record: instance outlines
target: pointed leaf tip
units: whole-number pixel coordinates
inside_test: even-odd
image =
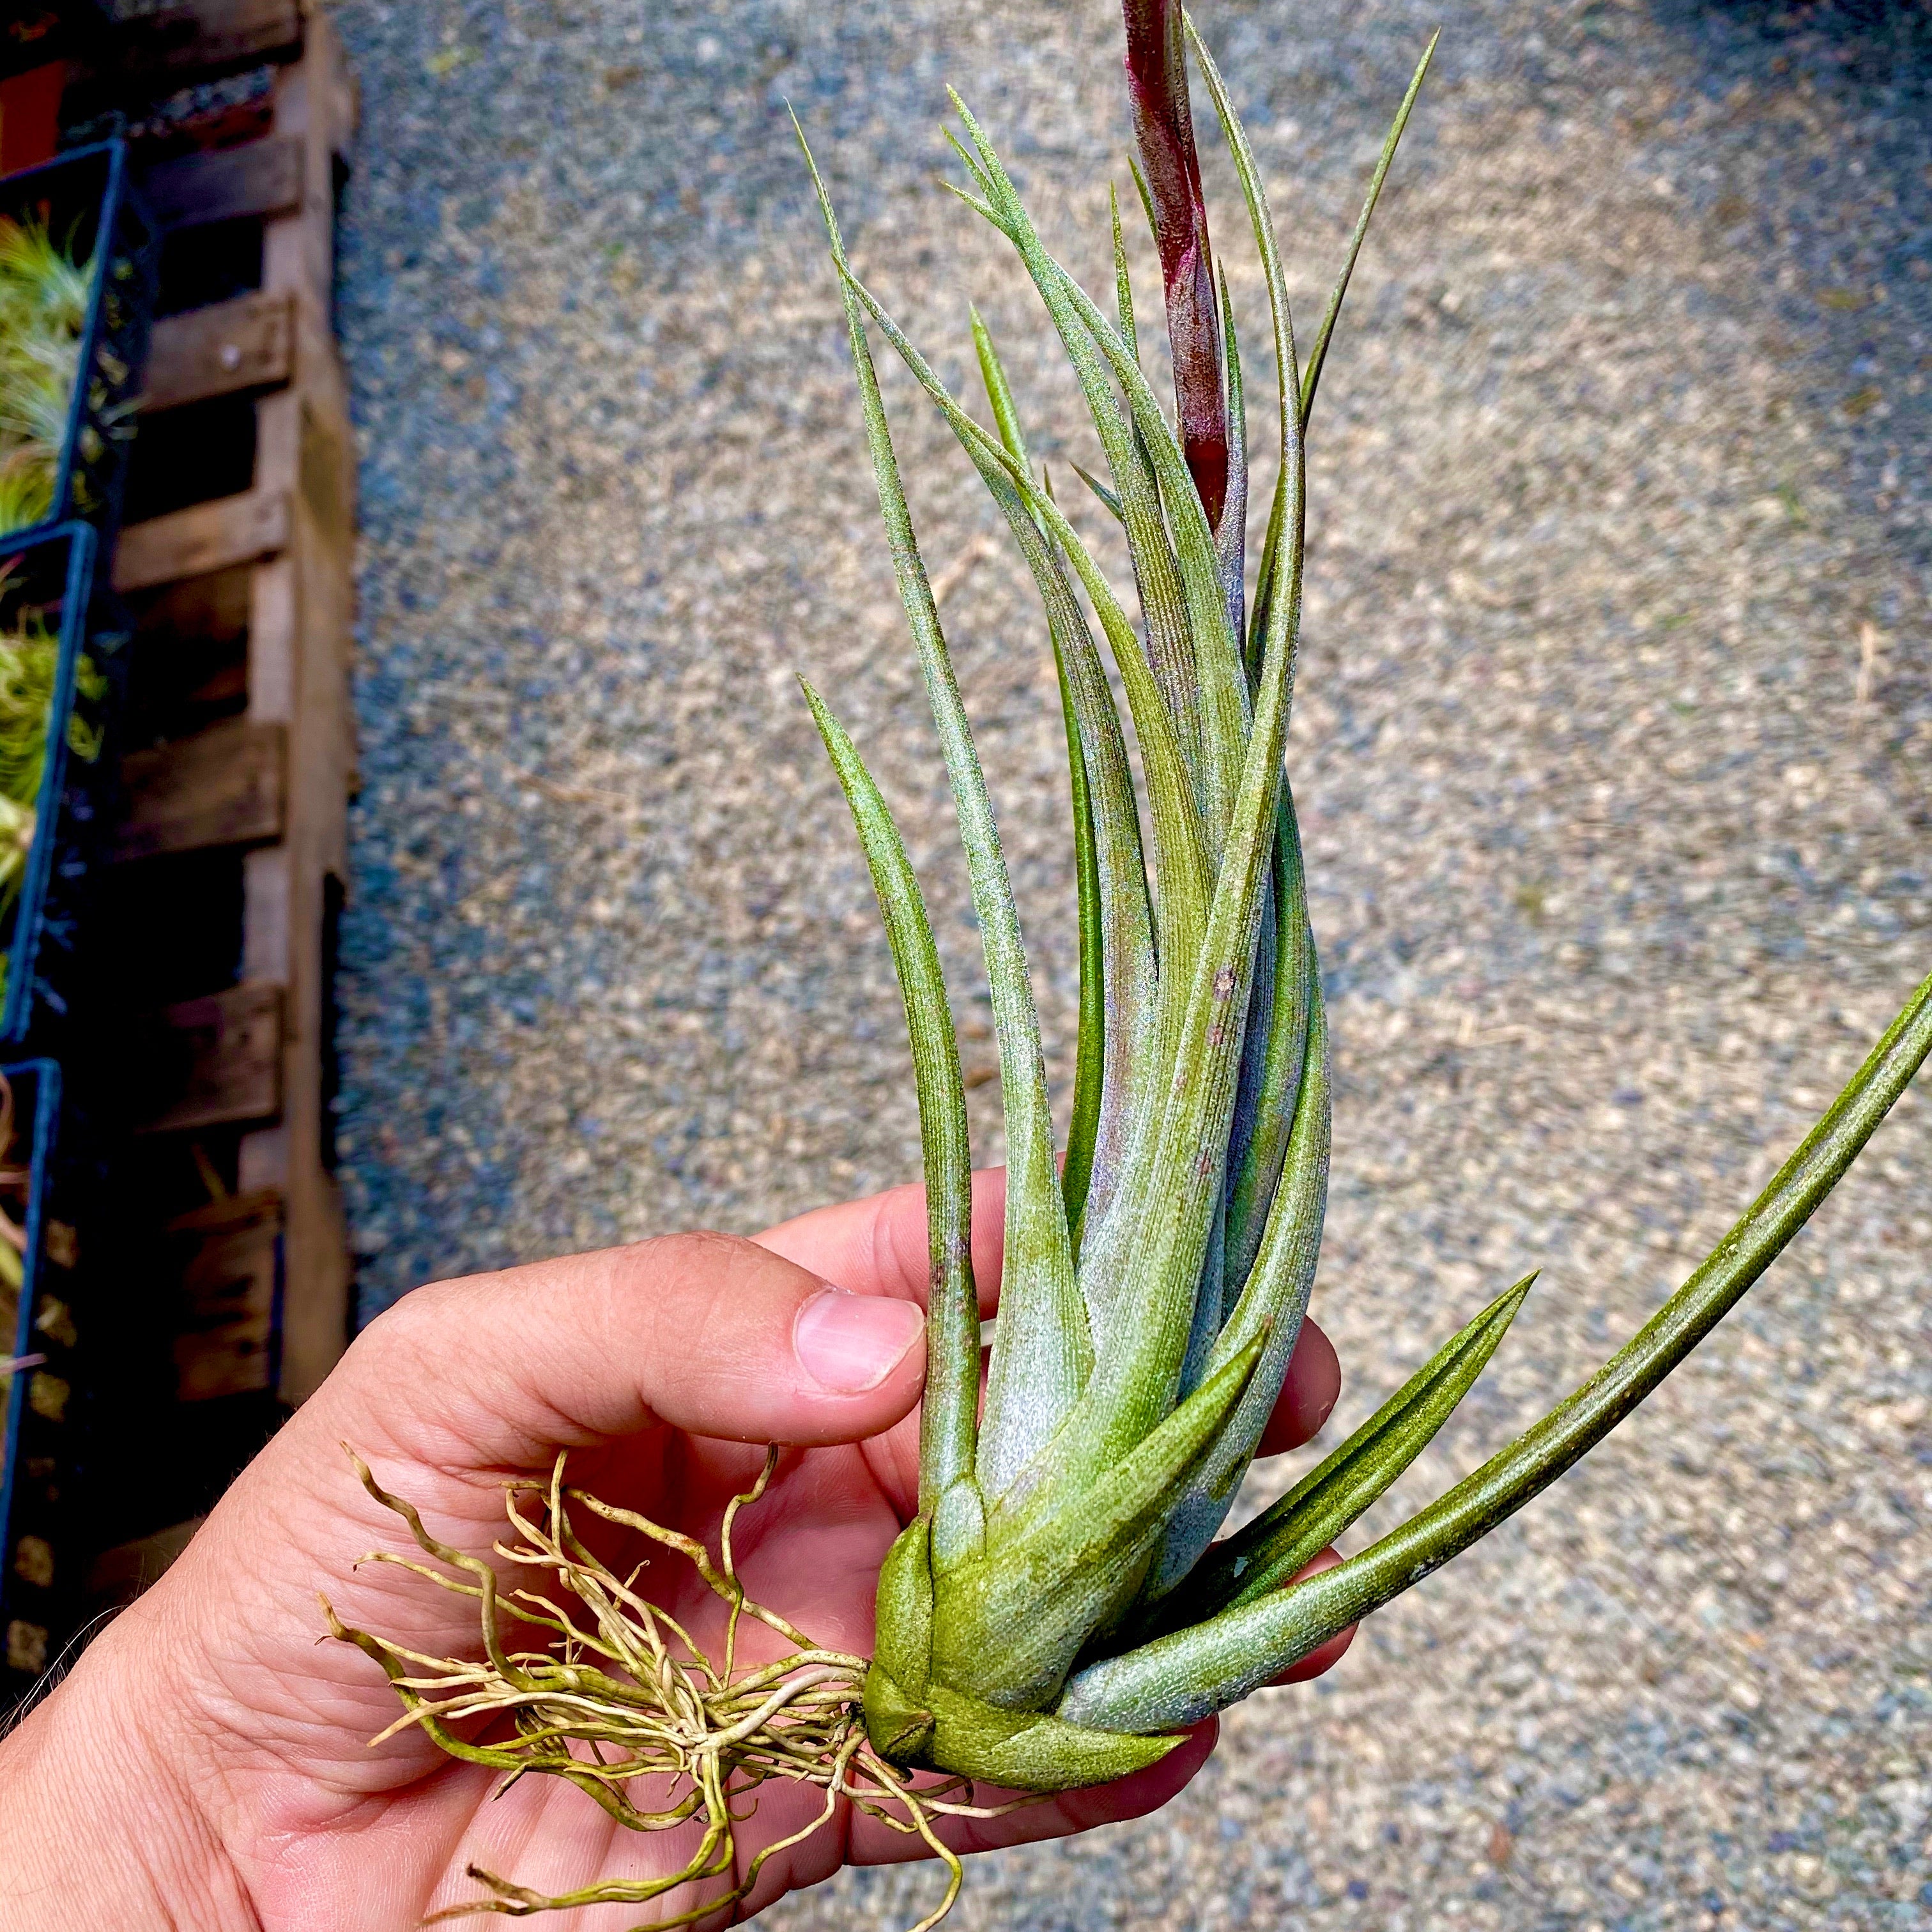
[[[1067,1720],[1110,1730],[1168,1730],[1228,1706],[1310,1654],[1336,1633],[1389,1603],[1480,1539],[1556,1480],[1652,1392],[1752,1286],[1826,1198],[1932,1052],[1932,976],[1922,982],[1848,1084],[1736,1226],[1652,1319],[1579,1390],[1482,1466],[1378,1542],[1324,1572],[1090,1666],[1072,1678],[1055,1709]]]
[[[1366,1420],[1274,1505],[1234,1536],[1214,1547],[1162,1610],[1159,1628],[1176,1630],[1277,1589],[1367,1511],[1410,1467],[1454,1414],[1500,1345],[1536,1276],[1532,1274],[1498,1298],[1449,1340]]]

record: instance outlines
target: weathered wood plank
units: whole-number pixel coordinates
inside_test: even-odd
[[[233,503],[196,531],[190,559],[180,530],[127,532],[133,560],[123,578],[150,586],[235,566],[251,586],[246,622],[248,722],[285,730],[280,830],[243,854],[243,970],[247,980],[283,986],[280,1105],[273,1119],[242,1124],[236,1184],[242,1192],[272,1189],[282,1202],[280,1303],[271,1346],[282,1398],[299,1402],[321,1381],[346,1345],[351,1292],[346,1231],[326,1140],[331,879],[345,868],[345,790],[352,732],[346,687],[352,617],[355,450],[331,322],[334,186],[352,134],[357,106],[354,82],[328,16],[319,5],[307,13],[301,57],[277,68],[271,141],[296,142],[302,149],[298,199],[263,218],[262,292],[295,304],[287,376],[256,384],[255,502],[278,504],[280,518],[268,538],[236,530]],[[254,1282],[253,1319],[182,1337],[182,1390],[260,1388],[262,1271],[234,1275]],[[230,584],[218,599],[196,598],[195,583],[154,592],[149,634],[164,603],[201,630],[230,634],[239,608]]]
[[[257,292],[160,320],[154,326],[142,398],[142,409],[149,413],[244,390],[280,386],[290,380],[295,322],[292,302],[286,295]]]
[[[282,1274],[284,1216],[280,1197],[272,1191],[262,1191],[214,1203],[172,1223],[169,1232],[186,1246],[181,1274],[182,1325],[173,1344],[178,1399],[186,1402],[265,1390],[271,1385],[274,1355],[274,1325]]]
[[[230,568],[284,549],[290,541],[290,514],[288,496],[285,491],[256,490],[206,502],[133,525],[120,536],[116,557],[115,588],[124,595]]]
[[[325,14],[318,16],[308,38],[308,58],[321,70],[328,118],[325,130],[332,156],[346,169],[351,164],[354,142],[360,122],[361,100],[359,81],[350,68],[333,24]]]
[[[214,68],[283,52],[299,46],[306,7],[302,0],[178,0],[122,26],[118,64],[124,72],[179,74],[197,68]]]
[[[238,1153],[238,1186],[279,1189],[287,1211],[284,1315],[280,1330],[279,1394],[292,1404],[313,1392],[340,1354],[347,1339],[351,1276],[340,1199],[326,1158],[325,1060],[329,1050],[330,878],[344,876],[348,635],[351,588],[340,534],[346,529],[346,468],[337,469],[297,408],[276,447],[294,483],[295,528],[290,550],[256,572],[262,622],[250,629],[250,716],[285,717],[291,732],[288,825],[281,842],[247,855],[244,954],[251,976],[284,978],[290,989],[282,1115],[274,1126],[244,1132]],[[268,398],[263,409],[307,404],[306,389]]]
[[[352,434],[346,421],[334,419],[333,412],[306,396],[302,403],[298,474],[301,495],[333,558],[346,565],[352,554],[354,538],[354,493]]]
[[[142,596],[134,611],[137,638],[155,640],[158,648],[165,649],[169,640],[189,640],[232,644],[247,638],[250,631],[254,566],[238,566],[210,574],[176,580],[161,589]]]
[[[219,845],[250,844],[279,838],[285,821],[286,790],[286,734],[284,727],[230,718],[158,749],[129,754],[122,760],[122,779],[129,808],[116,836],[111,857],[118,862]]]
[[[292,136],[274,136],[229,149],[189,155],[155,166],[142,177],[142,194],[157,221],[166,230],[237,219],[272,218],[298,208],[302,200],[304,168],[303,143]]]
[[[236,988],[166,1007],[141,1031],[136,1076],[145,1105],[136,1130],[143,1133],[175,1132],[271,1118],[280,1108],[284,990],[279,986],[249,982]]]

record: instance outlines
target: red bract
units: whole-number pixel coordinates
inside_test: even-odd
[[[1218,313],[1205,207],[1189,103],[1183,8],[1178,0],[1123,0],[1126,32],[1125,64],[1141,170],[1161,265],[1174,368],[1177,406],[1184,450],[1211,527],[1218,532],[1228,488],[1229,447]]]

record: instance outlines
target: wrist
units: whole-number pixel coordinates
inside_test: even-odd
[[[134,1667],[133,1625],[143,1620],[139,1606],[101,1634],[70,1673],[0,1744],[0,1932],[70,1932],[76,1924],[112,1925],[119,1932],[260,1932],[260,1922],[218,1832],[193,1792],[180,1718],[171,1715],[166,1685]]]

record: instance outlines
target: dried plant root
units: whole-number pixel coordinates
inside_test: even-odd
[[[748,1895],[765,1862],[830,1823],[842,1799],[900,1832],[920,1837],[948,1869],[944,1900],[913,1931],[930,1932],[952,1908],[964,1876],[958,1858],[934,1829],[938,1816],[994,1817],[1034,1799],[977,1806],[958,1778],[915,1786],[910,1774],[881,1760],[867,1740],[860,1703],[869,1659],[819,1647],[782,1616],[748,1598],[736,1574],[731,1537],[738,1510],[764,1496],[780,1453],[772,1447],[756,1482],[726,1508],[716,1560],[700,1542],[565,1484],[566,1456],[560,1453],[549,1478],[506,1484],[506,1516],[518,1540],[495,1544],[495,1556],[542,1584],[504,1589],[496,1565],[430,1536],[413,1505],[384,1491],[352,1450],[356,1472],[371,1498],[402,1518],[430,1563],[386,1550],[362,1559],[394,1564],[478,1603],[482,1659],[429,1656],[345,1625],[322,1599],[332,1634],[361,1648],[383,1670],[405,1708],[372,1744],[415,1726],[452,1757],[502,1771],[500,1792],[530,1772],[566,1778],[630,1829],[657,1832],[702,1819],[699,1847],[684,1868],[664,1876],[602,1881],[568,1894],[544,1895],[473,1865],[467,1871],[488,1894],[433,1913],[430,1923],[487,1912],[517,1916],[596,1904],[647,1904],[687,1885],[730,1884],[686,1911],[640,1924],[633,1932],[663,1932],[712,1917]],[[572,1528],[572,1507],[631,1528],[687,1559],[727,1608],[722,1653],[714,1661],[674,1616],[638,1593],[638,1568],[620,1578],[589,1550]],[[824,1803],[808,1825],[755,1852],[739,1873],[736,1830],[751,1814],[746,1797],[772,1778],[820,1788]],[[794,1647],[773,1663],[740,1667],[737,1654],[740,1624],[749,1616]],[[543,1649],[507,1649],[502,1629],[507,1619],[549,1634]],[[632,1790],[644,1779],[670,1779],[672,1801],[655,1810],[633,1802]],[[453,1727],[508,1718],[514,1735],[478,1744]]]

